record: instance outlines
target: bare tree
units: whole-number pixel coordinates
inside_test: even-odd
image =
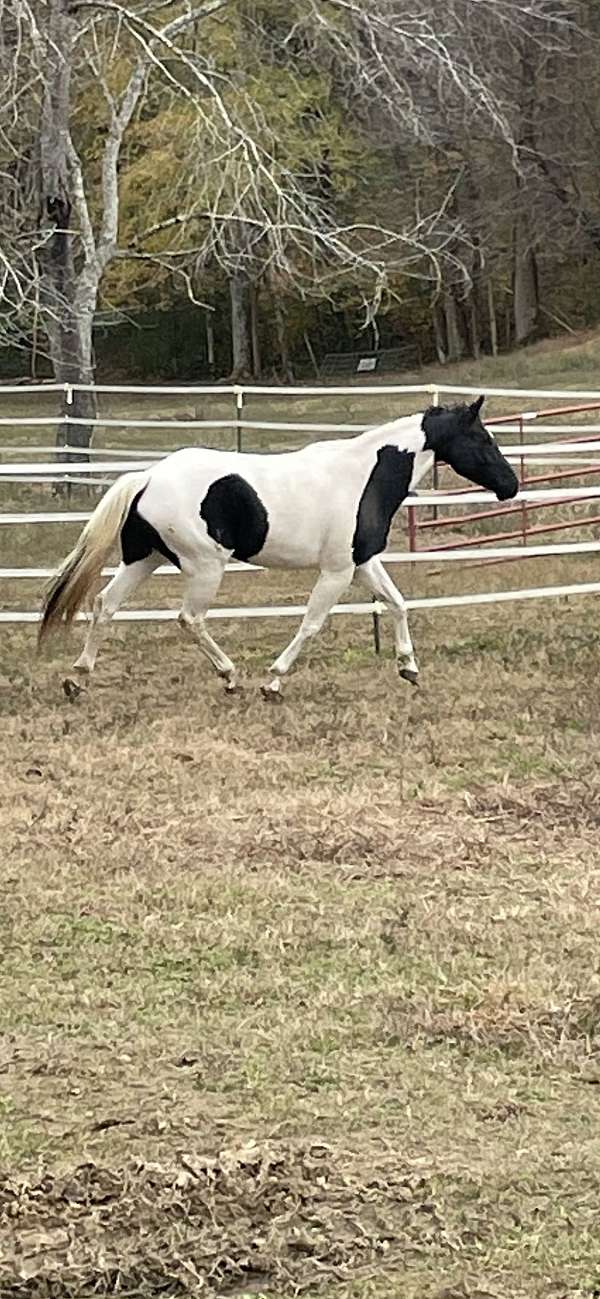
[[[244,300],[256,266],[293,274],[300,291],[314,283],[316,264],[322,293],[341,271],[363,282],[365,301],[378,302],[394,265],[410,270],[442,255],[447,234],[436,218],[412,219],[404,229],[386,229],[369,221],[342,226],[306,191],[300,178],[278,160],[277,124],[267,122],[235,75],[222,75],[191,38],[231,10],[231,0],[205,0],[165,23],[161,0],[133,10],[117,0],[39,0],[34,9],[27,0],[3,0],[0,70],[9,89],[0,111],[0,139],[10,180],[0,204],[5,240],[2,250],[2,276],[12,339],[19,328],[25,341],[35,315],[46,336],[55,377],[66,384],[90,384],[93,374],[92,331],[101,283],[109,265],[119,257],[153,258],[184,276],[192,293],[189,269],[215,259],[230,275],[235,318],[246,311]],[[153,226],[129,248],[119,248],[120,172],[127,131],[144,100],[158,88],[187,103],[197,150],[191,149],[176,197],[184,207]],[[93,168],[83,146],[79,124],[82,97],[92,93],[103,100],[99,165]],[[79,393],[77,413],[82,420],[93,414],[91,399]],[[76,437],[81,446],[89,442],[90,428],[82,422]],[[181,232],[194,231],[194,243],[182,248]],[[165,247],[165,231],[175,238],[173,247]]]
[[[395,138],[409,188],[417,185],[423,195],[423,158],[430,158],[430,204],[445,202],[454,230],[442,268],[442,284],[434,286],[433,326],[439,359],[458,359],[468,350],[477,355],[483,334],[495,351],[497,334],[492,276],[495,266],[507,267],[516,342],[527,342],[538,329],[540,307],[537,257],[540,246],[549,241],[548,208],[560,203],[592,240],[600,226],[580,201],[573,175],[558,168],[553,140],[557,128],[568,136],[571,160],[580,151],[573,137],[574,107],[568,88],[591,26],[588,0],[425,0],[417,9],[391,0],[375,0],[369,8],[358,0],[313,0],[312,9],[320,36],[343,68],[352,68],[349,93],[372,130]],[[554,189],[555,203],[548,205],[549,189]],[[538,181],[541,171],[546,175],[545,190]]]
[[[458,352],[466,335],[477,348],[484,272],[492,254],[486,236],[492,224],[473,154],[473,140],[488,135],[523,188],[523,155],[534,146],[514,110],[515,69],[521,49],[559,55],[573,30],[573,4],[557,0],[428,0],[417,11],[405,0],[290,0],[289,6],[205,0],[166,20],[163,0],[131,7],[123,0],[6,0],[0,0],[0,195],[0,330],[6,341],[27,343],[34,329],[44,333],[55,376],[67,384],[90,384],[93,374],[93,322],[107,269],[123,258],[153,264],[182,279],[192,300],[200,302],[207,267],[223,271],[230,285],[234,343],[234,373],[241,375],[252,369],[252,302],[257,282],[293,285],[295,293],[332,297],[341,279],[351,280],[369,321],[400,278],[423,277],[444,294],[444,346]],[[335,92],[362,130],[392,134],[407,165],[385,210],[348,211],[324,185],[324,158],[297,165],[287,149],[277,115],[262,104],[245,66],[250,41],[262,59],[299,80],[312,66],[327,67]],[[179,175],[156,220],[140,219],[134,236],[122,239],[122,174],[129,164],[132,125],[167,101],[185,106],[181,120],[187,144]],[[234,24],[240,57],[224,67],[211,55],[211,39],[220,24]],[[421,181],[422,157],[446,156],[432,180]],[[85,99],[97,103],[94,141],[85,130]],[[92,399],[81,393],[75,413],[84,422],[93,415]],[[531,265],[533,242],[522,236],[519,243],[520,265]],[[78,441],[89,442],[90,425],[81,422]],[[558,203],[569,191],[553,177]],[[285,352],[281,315],[276,326]]]
[[[0,124],[12,182],[4,225],[13,235],[3,257],[7,276],[12,268],[8,299],[26,332],[34,309],[39,313],[56,379],[67,384],[91,385],[93,378],[92,331],[102,277],[118,250],[119,214],[119,164],[124,136],[147,85],[153,67],[185,32],[223,8],[227,0],[206,0],[158,29],[108,0],[93,5],[62,0],[44,0],[34,10],[26,0],[4,0],[1,66],[13,91],[4,105]],[[86,161],[76,143],[76,97],[92,79],[103,95],[106,117],[97,194],[86,176]],[[119,42],[129,56],[129,72],[123,90],[113,89],[109,73]],[[82,419],[94,414],[92,395],[77,391],[71,413]],[[71,440],[84,447],[89,441],[91,428],[81,422],[70,434]],[[25,126],[21,112],[26,103],[28,108]]]

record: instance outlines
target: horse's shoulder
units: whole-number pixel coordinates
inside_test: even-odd
[[[353,560],[359,566],[384,550],[393,518],[400,505],[409,492],[414,467],[415,453],[389,444],[374,450],[372,467],[359,501],[353,543]]]

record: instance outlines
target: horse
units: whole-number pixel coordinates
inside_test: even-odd
[[[352,438],[321,441],[292,452],[253,454],[192,447],[175,451],[143,471],[124,474],[106,492],[44,596],[38,637],[40,645],[58,625],[71,622],[99,581],[114,544],[119,538],[122,559],[115,575],[95,598],[84,648],[73,669],[87,677],[94,669],[103,629],[124,602],[165,557],[181,572],[185,584],[179,621],[224,681],[227,692],[237,689],[237,669],[206,629],[206,616],[217,595],[228,562],[232,559],[271,568],[320,570],[298,632],[271,665],[263,692],[268,699],[280,696],[282,678],[288,673],[304,645],[321,630],[331,610],[356,575],[374,596],[388,607],[393,620],[396,659],[399,676],[416,685],[419,671],[409,630],[405,602],[381,561],[394,515],[436,460],[446,463],[464,478],[505,500],[517,494],[518,478],[480,419],[483,396],[470,405],[440,406],[369,429]]]

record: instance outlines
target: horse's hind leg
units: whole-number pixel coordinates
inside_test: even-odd
[[[122,604],[140,584],[143,579],[151,575],[160,560],[155,553],[150,556],[129,565],[121,563],[116,573],[104,589],[99,593],[94,602],[92,615],[83,650],[73,668],[81,674],[90,674],[94,668],[101,639],[106,627]]]
[[[212,559],[204,562],[201,569],[192,575],[188,575],[179,621],[184,630],[192,636],[201,651],[210,661],[219,675],[225,679],[227,691],[234,692],[237,686],[237,671],[234,664],[209,634],[206,627],[206,615],[218,592],[226,566],[219,560]]]

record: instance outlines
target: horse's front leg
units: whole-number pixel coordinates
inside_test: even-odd
[[[393,618],[396,660],[400,676],[416,686],[419,673],[409,629],[405,600],[393,582],[380,559],[375,557],[358,567],[357,574],[372,593],[387,605]]]
[[[307,641],[317,635],[323,626],[330,611],[344,591],[350,586],[354,573],[354,565],[350,564],[337,571],[322,571],[310,596],[305,614],[299,629],[295,636],[269,669],[270,679],[263,689],[263,694],[268,698],[279,697],[281,693],[281,677],[287,674]]]

